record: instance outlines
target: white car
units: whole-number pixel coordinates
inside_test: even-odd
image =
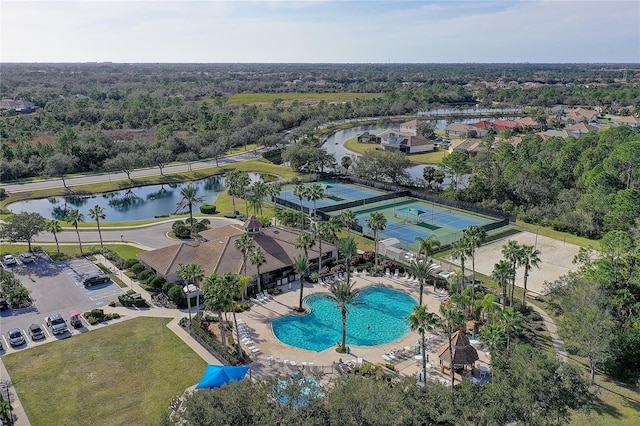
[[[17,262],[14,256],[10,254],[3,256],[3,263],[6,265],[13,265],[17,264]]]
[[[35,262],[35,257],[30,253],[27,252],[25,253],[20,254],[20,260],[25,264]]]

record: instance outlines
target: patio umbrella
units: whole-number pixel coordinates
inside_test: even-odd
[[[230,366],[208,365],[208,366],[202,378],[196,387],[196,389],[210,389],[220,387],[233,381],[238,381],[243,379],[249,369],[247,366],[242,366],[236,367]]]

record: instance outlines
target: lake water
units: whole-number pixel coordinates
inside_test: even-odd
[[[180,194],[181,189],[190,184],[198,188],[198,196],[203,198],[205,203],[213,204],[218,195],[226,189],[224,184],[225,180],[224,176],[220,175],[193,182],[143,186],[125,190],[85,196],[55,197],[17,202],[11,204],[7,207],[14,213],[27,212],[37,212],[46,218],[62,220],[69,210],[77,209],[84,215],[85,221],[91,221],[87,211],[98,204],[104,209],[106,216],[105,220],[110,222],[144,220],[160,216],[176,214],[176,207],[182,198]],[[260,175],[256,173],[249,173],[252,182],[262,179]],[[194,204],[193,209],[197,213],[201,204]],[[184,209],[177,213],[187,213],[188,209]]]

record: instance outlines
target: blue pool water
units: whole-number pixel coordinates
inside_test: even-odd
[[[349,305],[347,317],[347,345],[370,346],[385,344],[399,339],[408,333],[410,329],[407,317],[412,313],[413,306],[417,305],[417,301],[407,294],[399,291],[380,287],[368,287],[361,290],[353,304]],[[286,344],[308,350],[320,352],[336,345],[342,338],[342,325],[341,312],[336,303],[322,294],[316,294],[304,299],[311,312],[303,316],[289,315],[272,321],[272,329],[277,338]]]

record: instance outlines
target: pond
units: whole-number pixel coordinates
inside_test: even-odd
[[[106,216],[106,221],[133,221],[151,219],[164,216],[186,213],[186,209],[176,213],[176,207],[182,198],[180,190],[191,183],[198,188],[198,196],[204,199],[203,203],[195,204],[193,210],[197,212],[201,204],[206,203],[213,204],[219,194],[226,189],[224,184],[225,180],[224,176],[220,175],[192,182],[142,186],[124,190],[100,194],[78,196],[52,197],[43,199],[29,200],[12,203],[8,207],[13,213],[30,212],[37,212],[46,218],[62,220],[69,210],[77,209],[84,215],[85,221],[91,221],[87,211],[98,204],[104,209]],[[249,173],[252,182],[261,180],[262,176],[256,173]]]

